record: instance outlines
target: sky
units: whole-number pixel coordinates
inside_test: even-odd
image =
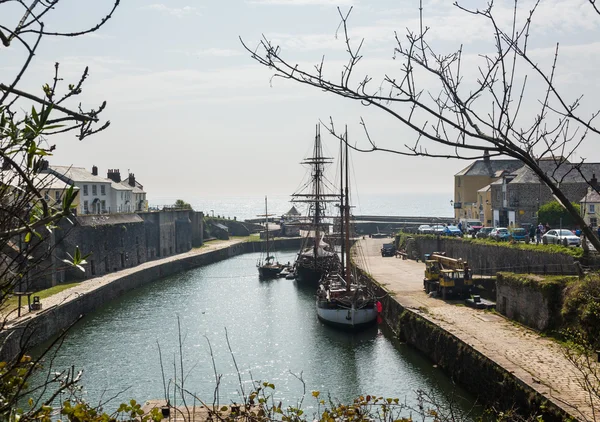
[[[52,138],[57,147],[50,163],[87,167],[98,166],[101,176],[109,169],[120,168],[122,175],[132,171],[148,193],[149,199],[167,197],[195,198],[206,196],[288,195],[296,190],[306,172],[299,163],[311,150],[317,122],[333,119],[337,128],[347,125],[351,141],[365,144],[365,135],[359,123],[363,117],[377,145],[395,147],[413,143],[417,136],[389,115],[318,90],[281,79],[272,80],[272,71],[255,63],[241,45],[239,37],[253,47],[263,35],[278,44],[289,61],[310,67],[325,58],[328,74],[338,75],[345,60],[343,40],[335,36],[339,21],[337,6],[345,11],[352,6],[350,33],[353,40],[365,39],[359,74],[382,75],[399,73],[400,62],[394,60],[395,30],[400,36],[418,28],[418,0],[124,0],[112,19],[97,33],[77,38],[45,38],[20,87],[35,90],[52,78],[54,62],[59,62],[64,83],[75,82],[86,65],[91,71],[79,102],[92,107],[106,100],[108,105],[103,117],[111,121],[110,129],[79,142],[72,134]],[[582,107],[591,107],[598,90],[597,70],[600,66],[599,18],[585,0],[543,0],[533,22],[530,54],[544,66],[549,65],[557,41],[562,47],[556,79],[572,98],[585,93]],[[370,194],[422,193],[453,192],[453,175],[469,164],[458,160],[402,156],[380,153],[353,153],[353,172],[358,191]],[[466,77],[476,78],[478,55],[491,51],[493,35],[485,21],[456,9],[450,1],[424,0],[424,17],[433,44],[442,52],[451,52],[463,45]],[[111,0],[62,0],[48,18],[46,30],[79,30],[97,22],[111,8]],[[0,51],[0,81],[13,76],[24,55],[16,46]],[[500,24],[510,23],[512,1],[495,2]],[[580,155],[591,161],[599,161],[591,135],[580,148]],[[337,140],[324,134],[322,139],[328,154],[337,155]],[[536,105],[534,98],[524,104],[524,116],[532,115]],[[519,2],[519,17],[523,18],[533,2]],[[6,12],[0,20],[5,26],[17,17]],[[434,82],[423,79],[423,89]],[[466,1],[470,7],[484,2]]]

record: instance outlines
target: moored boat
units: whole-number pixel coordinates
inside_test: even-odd
[[[267,206],[267,198],[265,195],[265,226],[266,240],[265,244],[264,257],[261,255],[257,264],[260,279],[268,279],[277,278],[284,268],[285,266],[276,261],[275,256],[271,252],[271,246],[269,236],[269,216]]]
[[[324,241],[324,237],[329,228],[329,224],[325,221],[328,217],[326,212],[328,204],[339,201],[339,195],[327,190],[325,184],[325,170],[327,165],[331,163],[332,159],[323,156],[319,126],[317,125],[314,148],[312,156],[306,159],[301,163],[310,167],[310,179],[299,192],[293,194],[292,202],[308,204],[308,216],[304,221],[304,230],[300,230],[304,240],[294,265],[297,279],[300,283],[317,285],[319,281],[327,272],[340,270],[340,259],[333,247]]]
[[[349,329],[360,329],[373,324],[377,321],[377,316],[381,306],[373,293],[365,284],[361,283],[360,275],[353,273],[350,256],[350,211],[348,165],[348,146],[346,138],[345,147],[345,157],[341,157],[344,162],[345,176],[344,191],[341,196],[342,200],[340,205],[341,217],[341,236],[344,240],[342,246],[342,264],[339,271],[330,271],[321,279],[317,293],[316,299],[317,317],[323,322],[329,325]]]

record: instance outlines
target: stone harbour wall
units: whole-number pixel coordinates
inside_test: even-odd
[[[496,310],[507,317],[513,320],[537,330],[544,331],[559,327],[561,318],[562,292],[569,278],[565,277],[545,278],[533,275],[521,275],[506,273],[499,273],[496,280],[497,296]]]
[[[421,352],[446,373],[456,382],[477,398],[478,402],[501,409],[515,409],[521,414],[541,414],[546,422],[570,420],[570,416],[562,409],[549,401],[506,369],[497,364],[454,335],[428,319],[426,314],[420,311],[404,308],[394,297],[389,295],[386,289],[375,281],[370,280],[381,300],[383,307],[382,317],[397,338]]]
[[[577,275],[577,270],[574,257],[569,254],[540,252],[532,250],[522,250],[499,245],[473,243],[450,237],[414,236],[411,249],[406,251],[410,257],[415,256],[423,260],[425,255],[436,251],[445,252],[449,257],[465,259],[476,275],[494,275],[500,271],[520,273],[553,274],[562,274]]]

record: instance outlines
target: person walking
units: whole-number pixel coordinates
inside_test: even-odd
[[[545,224],[544,233],[548,232],[551,229],[549,224],[547,223]]]
[[[540,223],[535,230],[536,240],[536,244],[540,244],[542,235],[543,227]]]
[[[536,229],[535,225],[532,224],[530,227],[529,232],[529,238],[531,243],[533,243],[535,241]]]

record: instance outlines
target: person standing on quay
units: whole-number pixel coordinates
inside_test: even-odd
[[[532,224],[530,227],[529,232],[529,234],[530,242],[534,243],[533,242],[535,241],[536,233],[536,226]]]
[[[538,244],[541,242],[541,238],[543,231],[543,227],[540,222],[536,229],[536,244]]]

